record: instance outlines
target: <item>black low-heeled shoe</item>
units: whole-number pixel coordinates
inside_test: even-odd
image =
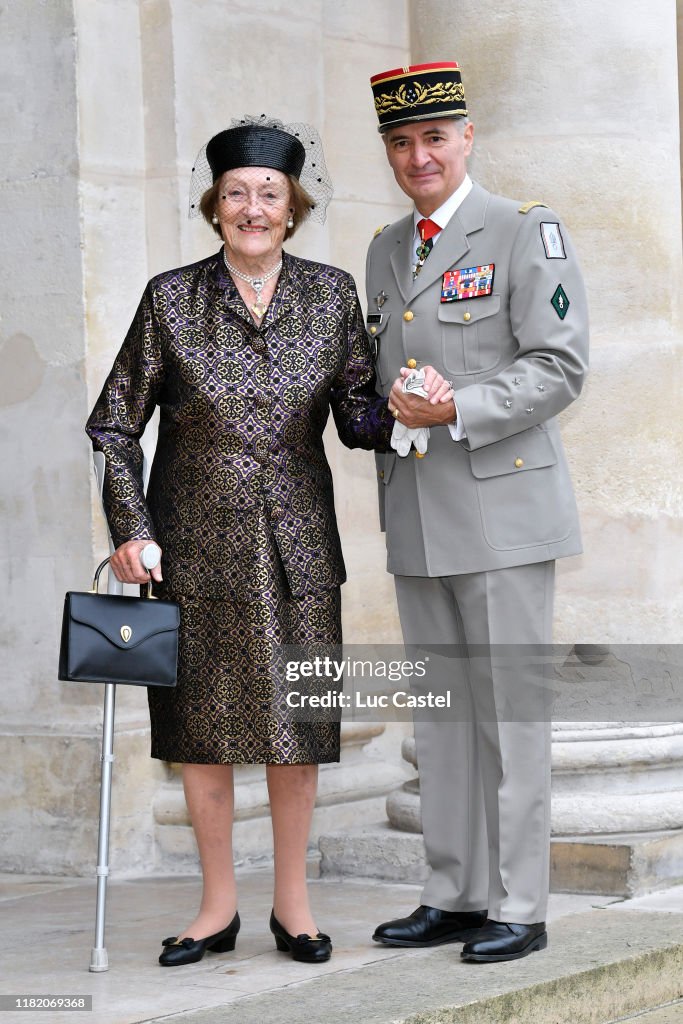
[[[162,944],[165,948],[159,957],[159,963],[163,966],[179,966],[194,963],[200,961],[207,950],[218,953],[228,952],[235,948],[236,938],[240,928],[240,919],[237,912],[233,919],[226,928],[215,934],[198,940],[188,937],[178,941],[176,937],[171,937],[163,940]]]
[[[269,927],[275,938],[277,949],[282,952],[289,952],[294,960],[303,962],[314,963],[324,962],[330,959],[332,948],[331,938],[327,935],[319,932],[316,936],[311,936],[305,933],[293,936],[286,931],[275,917],[274,912],[271,912]]]

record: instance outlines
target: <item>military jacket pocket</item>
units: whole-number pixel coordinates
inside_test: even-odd
[[[561,465],[551,434],[543,426],[536,426],[470,453],[470,466],[476,482],[485,541],[495,550],[506,550],[558,543],[569,536],[574,522],[575,508],[566,467]]]
[[[468,300],[460,300],[455,302],[439,303],[438,316],[441,328],[443,363],[448,372],[456,374],[479,373],[492,368],[498,364],[505,348],[503,336],[498,343],[497,330],[502,330],[502,325],[496,329],[496,320],[490,320],[500,312],[501,298],[498,294]]]
[[[546,429],[541,426],[536,426],[470,452],[470,463],[473,475],[480,480],[512,473],[519,473],[555,465],[558,460],[554,445]]]

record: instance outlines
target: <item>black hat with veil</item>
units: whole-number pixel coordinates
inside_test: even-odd
[[[324,224],[327,207],[333,195],[332,185],[325,161],[321,138],[315,128],[305,123],[284,123],[276,118],[263,114],[233,119],[228,128],[214,136],[201,148],[193,165],[190,186],[189,217],[200,215],[200,203],[202,195],[225,171],[248,166],[269,167],[295,177],[311,199],[311,218]]]

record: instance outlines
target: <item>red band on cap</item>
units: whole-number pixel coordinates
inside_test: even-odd
[[[370,81],[371,85],[388,78],[392,78],[398,75],[408,74],[445,69],[459,69],[459,65],[455,62],[437,62],[396,68],[378,74],[371,77]]]

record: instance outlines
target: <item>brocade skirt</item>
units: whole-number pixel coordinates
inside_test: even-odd
[[[179,601],[181,613],[178,682],[174,689],[148,687],[152,742],[151,757],[176,762],[211,764],[299,764],[339,762],[340,724],[327,716],[318,721],[298,721],[303,715],[288,708],[287,695],[292,689],[273,657],[284,644],[327,653],[342,642],[340,587],[300,597],[292,597],[281,564],[270,551],[266,560],[271,568],[267,585],[233,600],[213,600],[174,594],[168,587],[155,587],[155,594]]]

